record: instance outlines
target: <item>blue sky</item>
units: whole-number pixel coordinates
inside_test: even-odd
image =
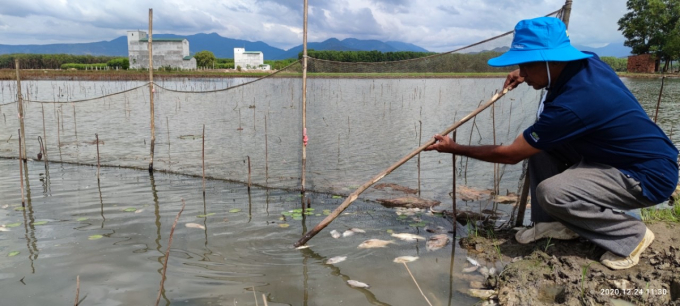
[[[263,41],[275,47],[286,49],[302,43],[302,0],[127,0],[2,0],[0,7],[0,44],[43,44],[89,42],[115,39],[132,29],[148,30],[148,8],[154,8],[154,33],[172,33],[182,35],[215,32],[225,37],[255,41]],[[416,44],[431,51],[441,52],[451,50],[511,30],[519,20],[543,15],[556,10],[564,4],[563,0],[370,0],[309,0],[309,41],[321,41],[333,37],[341,39],[350,37],[362,39],[393,40]],[[625,40],[618,30],[617,20],[626,12],[625,0],[574,0],[569,31],[572,43],[596,47]]]

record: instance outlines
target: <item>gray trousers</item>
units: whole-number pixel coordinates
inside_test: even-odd
[[[567,227],[597,245],[619,256],[628,256],[637,246],[643,238],[646,228],[643,222],[625,213],[624,211],[656,205],[642,195],[642,190],[638,181],[625,175],[617,169],[608,165],[585,162],[567,146],[550,152],[543,151],[529,158],[529,168],[531,183],[531,218],[534,223],[559,221]]]

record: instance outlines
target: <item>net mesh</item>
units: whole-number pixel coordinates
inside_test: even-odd
[[[438,73],[509,71],[513,67],[502,69],[488,67],[486,61],[510,45],[512,31],[485,41],[446,53],[413,60],[377,63],[357,63],[337,62],[308,58],[306,131],[302,125],[302,61],[260,79],[241,78],[159,79],[154,84],[155,122],[154,170],[201,176],[205,165],[205,177],[245,182],[276,188],[299,189],[301,178],[303,133],[308,136],[306,171],[306,190],[346,195],[448,126],[470,113],[502,87],[504,77],[486,78],[452,78]],[[30,159],[40,151],[39,136],[43,139],[50,161],[97,165],[97,145],[95,134],[99,137],[99,156],[101,165],[148,169],[151,142],[149,84],[138,81],[53,81],[22,81],[27,152]],[[457,130],[457,140],[464,144],[508,144],[534,120],[540,93],[523,86],[510,92],[500,102]],[[446,202],[452,189],[452,157],[446,154],[424,153],[400,167],[381,182],[392,188],[370,189],[364,196],[371,199],[385,197],[397,189]],[[458,158],[456,174],[459,183],[483,190],[497,185],[499,190],[517,191],[522,173],[521,165],[497,167],[491,164]],[[1,86],[3,123],[0,129],[0,156],[18,157],[18,111],[16,82],[4,81]]]

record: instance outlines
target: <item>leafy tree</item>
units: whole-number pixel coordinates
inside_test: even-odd
[[[197,52],[197,53],[193,55],[196,60],[197,64],[197,66],[202,67],[212,67],[215,62],[216,58],[213,52],[212,52],[205,50],[203,51]]]
[[[637,55],[649,53],[655,55],[657,59],[666,61],[665,71],[669,62],[678,58],[678,54],[680,50],[680,30],[680,0],[628,0],[627,3],[628,12],[618,21],[619,29],[626,38],[624,45],[628,46],[632,48],[632,53]]]

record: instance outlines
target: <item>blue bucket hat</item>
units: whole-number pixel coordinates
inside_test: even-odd
[[[498,57],[487,60],[490,66],[499,67],[508,66],[531,62],[548,61],[558,61],[563,62],[583,59],[593,56],[579,51],[571,45],[565,25],[560,19],[552,17],[541,17],[533,19],[523,20],[515,26],[514,36],[511,47],[507,52]]]

